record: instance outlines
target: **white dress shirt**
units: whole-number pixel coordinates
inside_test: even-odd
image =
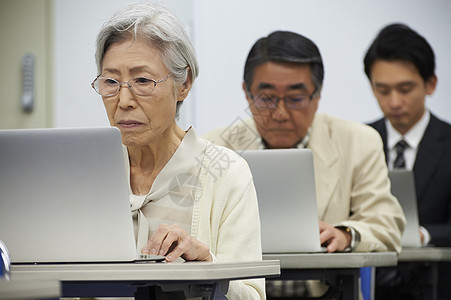
[[[392,125],[388,119],[385,119],[387,131],[388,164],[389,169],[393,169],[393,164],[396,157],[396,150],[395,146],[399,141],[403,139],[407,142],[408,146],[404,152],[404,156],[407,170],[412,170],[414,165],[418,149],[419,144],[423,136],[427,126],[430,120],[430,112],[426,111],[421,119],[404,135],[400,134]]]

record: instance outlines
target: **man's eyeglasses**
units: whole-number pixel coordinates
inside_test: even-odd
[[[273,110],[277,109],[278,104],[280,100],[283,100],[289,109],[299,110],[307,108],[314,97],[316,97],[316,93],[309,95],[298,94],[281,97],[266,94],[265,92],[262,92],[256,96],[252,95],[250,92],[248,93],[253,101],[253,105],[260,109],[264,109]]]
[[[131,79],[127,82],[120,82],[114,79],[106,77],[102,77],[99,74],[91,84],[94,90],[99,94],[103,96],[112,96],[116,95],[119,91],[123,84],[126,84],[133,93],[137,95],[142,96],[150,95],[153,91],[157,84],[167,80],[171,73],[170,73],[162,79],[157,81],[153,79],[144,77],[136,77]]]

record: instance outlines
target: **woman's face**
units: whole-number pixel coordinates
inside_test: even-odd
[[[188,91],[179,93],[178,100],[175,92],[173,80],[170,75],[167,79],[157,84],[150,95],[142,96],[137,95],[124,83],[117,94],[113,96],[102,96],[110,124],[120,129],[124,146],[144,146],[155,142],[171,132],[171,127],[175,126],[176,103],[185,98]],[[159,50],[140,40],[130,41],[126,41],[112,44],[105,54],[102,64],[102,77],[112,78],[120,82],[126,82],[136,77],[145,77],[158,81],[166,77],[170,73],[162,61]]]

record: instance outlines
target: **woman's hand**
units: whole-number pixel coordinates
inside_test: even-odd
[[[327,251],[330,252],[343,251],[350,245],[351,241],[351,235],[342,230],[336,228],[329,224],[325,222],[320,220],[319,223],[320,235],[320,239],[321,245],[327,247]]]
[[[170,225],[166,224],[161,224],[157,229],[149,241],[146,247],[142,249],[142,254],[161,255],[166,255],[166,261],[170,262],[180,257],[186,260],[191,261],[195,260],[200,261],[210,261],[212,260],[209,249],[207,246],[194,239],[183,229],[179,226],[175,224]]]

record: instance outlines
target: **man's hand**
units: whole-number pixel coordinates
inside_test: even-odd
[[[325,222],[320,220],[319,222],[320,236],[320,241],[322,246],[327,247],[327,251],[328,253],[339,251],[343,251],[350,245],[351,241],[351,234],[346,232],[331,225]]]
[[[210,261],[212,260],[209,249],[206,245],[194,239],[183,229],[179,226],[175,224],[170,225],[166,224],[161,224],[157,229],[149,241],[146,247],[143,248],[141,252],[144,254],[159,255],[166,255],[166,261],[170,262],[180,257],[186,260],[191,261],[195,260],[202,261]]]

